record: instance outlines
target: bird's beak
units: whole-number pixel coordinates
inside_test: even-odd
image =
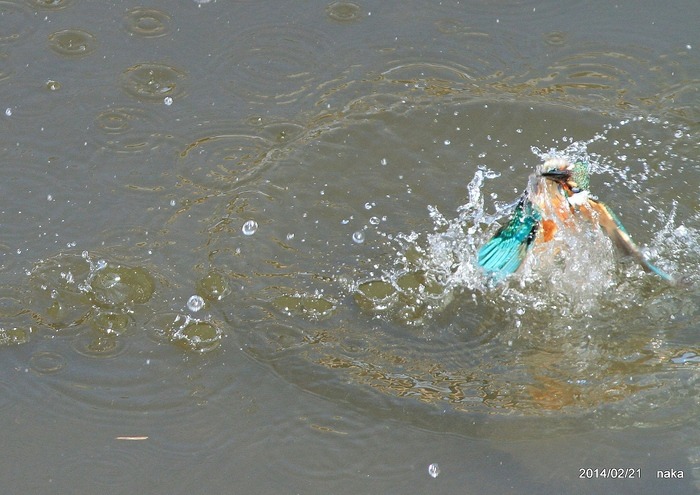
[[[556,182],[563,183],[567,182],[571,176],[571,171],[567,170],[561,170],[555,169],[550,171],[542,172],[540,175],[543,177],[547,178]]]

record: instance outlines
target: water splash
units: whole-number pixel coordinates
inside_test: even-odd
[[[514,325],[519,327],[521,314],[538,308],[564,315],[571,314],[584,315],[600,305],[602,297],[622,300],[634,296],[636,288],[626,285],[626,281],[642,280],[644,276],[640,268],[631,263],[622,263],[607,235],[593,223],[583,222],[574,230],[558,224],[556,240],[542,245],[535,256],[528,256],[519,270],[500,286],[491,283],[477,264],[478,250],[512,214],[518,195],[509,203],[496,202],[487,206],[484,196],[488,191],[488,181],[500,178],[501,174],[480,165],[467,186],[467,201],[457,209],[457,216],[450,218],[431,205],[427,208],[433,223],[433,231],[429,233],[402,233],[391,237],[397,250],[393,265],[379,276],[361,280],[352,287],[360,306],[378,315],[396,317],[408,324],[421,324],[429,317],[445,308],[457,294],[471,293],[473,298],[485,302],[507,301],[515,310]],[[612,173],[634,190],[642,191],[643,175],[637,174],[633,180],[630,168],[612,168],[608,159],[587,150],[590,144],[607,138],[611,132],[641,119],[629,119],[608,127],[588,141],[573,141],[563,149],[551,148],[545,151],[533,146],[532,151],[537,158],[533,165],[552,158],[589,163],[592,172]],[[663,269],[673,273],[679,266],[678,256],[697,235],[693,235],[688,227],[673,225],[674,209],[668,214],[650,205],[649,213],[656,214],[656,221],[666,226],[655,237],[650,247],[644,248],[645,254]],[[524,190],[528,179],[524,175],[521,180]],[[624,285],[628,290],[618,291]]]

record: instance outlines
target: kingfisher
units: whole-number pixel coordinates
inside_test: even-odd
[[[478,252],[478,265],[484,269],[494,281],[498,282],[518,270],[533,246],[551,241],[559,228],[579,230],[577,226],[583,220],[600,226],[620,252],[637,260],[645,271],[653,273],[673,285],[675,279],[648,261],[633,241],[619,219],[609,207],[591,195],[589,189],[590,176],[588,164],[582,161],[572,162],[563,158],[549,158],[529,178],[528,187],[519,199],[511,217]]]

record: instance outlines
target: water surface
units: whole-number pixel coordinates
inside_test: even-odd
[[[602,7],[580,2],[413,2],[395,6],[379,2],[307,2],[281,9],[276,2],[90,3],[0,1],[0,80],[3,165],[0,312],[0,415],[6,452],[0,473],[9,492],[193,493],[239,491],[249,493],[483,493],[695,492],[700,458],[697,412],[698,346],[699,170],[698,60],[693,1],[674,10],[628,2]],[[504,221],[536,165],[549,155],[588,160],[592,168],[592,192],[613,207],[650,260],[683,281],[672,287],[619,256],[600,232],[565,240],[563,255],[531,261],[505,284],[493,287],[475,265],[476,251]],[[579,479],[581,468],[634,468],[641,479]],[[657,470],[683,470],[684,479],[657,480]]]

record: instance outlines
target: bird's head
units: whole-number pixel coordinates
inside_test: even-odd
[[[588,165],[580,161],[574,163],[561,159],[549,159],[542,165],[540,175],[545,178],[559,184],[569,198],[582,193],[587,193],[589,186],[589,174]]]

